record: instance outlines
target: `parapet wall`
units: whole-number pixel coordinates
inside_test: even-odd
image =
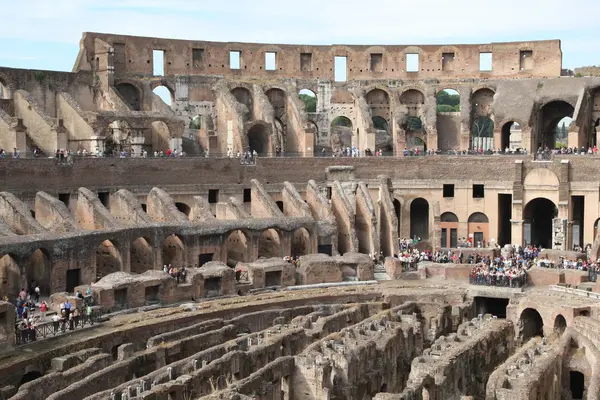
[[[334,79],[335,69],[335,57],[346,57],[346,71],[348,80],[448,78],[467,76],[472,77],[560,77],[562,63],[561,40],[536,41],[459,45],[336,45],[324,46],[195,41],[191,41],[85,32],[83,36],[81,50],[73,71],[90,70],[95,63],[97,39],[109,45],[113,52],[107,58],[114,58],[114,72],[116,76],[153,74],[153,50],[164,51],[164,75],[216,75],[228,77],[291,78]],[[480,53],[492,53],[492,71],[481,71]],[[239,68],[231,68],[231,51],[239,55]],[[266,63],[266,53],[274,53],[274,63]],[[414,54],[419,58],[416,69],[410,61]]]

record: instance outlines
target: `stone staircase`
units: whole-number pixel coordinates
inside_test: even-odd
[[[383,264],[376,264],[374,268],[374,279],[378,281],[389,280],[391,280],[384,267]]]

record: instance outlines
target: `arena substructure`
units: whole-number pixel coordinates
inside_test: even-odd
[[[373,285],[282,292],[225,298],[119,315],[93,329],[79,330],[67,335],[30,344],[28,349],[19,348],[3,353],[0,362],[0,399],[20,400],[47,398],[51,400],[72,399],[93,400],[116,399],[178,400],[309,399],[445,400],[488,399],[598,399],[600,394],[600,367],[598,306],[580,297],[538,290],[527,293],[508,293],[434,281],[391,281]],[[503,299],[505,319],[487,313],[499,299]]]

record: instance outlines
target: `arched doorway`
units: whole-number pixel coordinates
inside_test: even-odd
[[[548,199],[544,198],[537,198],[532,200],[526,205],[523,213],[524,223],[524,233],[523,235],[524,245],[532,244],[538,246],[538,245],[548,249],[552,248],[552,220],[558,216],[558,209],[554,203]]]
[[[440,247],[445,248],[456,248],[458,244],[457,242],[458,238],[457,234],[459,222],[458,217],[454,213],[450,212],[444,212],[440,217],[441,234],[441,238]]]
[[[471,130],[471,139],[470,148],[474,150],[494,150],[494,122],[492,119],[492,108],[494,91],[485,88],[475,91],[471,98],[471,119],[472,123]]]
[[[568,133],[568,127],[567,122],[572,119],[574,111],[574,107],[566,101],[559,100],[550,102],[542,106],[539,112],[535,131],[536,133],[536,141],[534,150],[547,147],[553,149],[557,147],[557,142],[565,144],[566,136]],[[565,120],[566,116],[570,120]]]
[[[331,124],[330,133],[331,148],[334,152],[341,149],[352,146],[353,126],[352,122],[346,117],[342,116],[338,116],[332,120]]]
[[[9,254],[4,254],[0,259],[0,282],[2,286],[0,288],[0,298],[7,296],[11,299],[15,298],[18,294],[22,286],[21,273],[15,257]]]
[[[185,247],[181,238],[174,234],[170,234],[164,241],[162,247],[162,256],[164,265],[171,265],[174,267],[178,267],[185,266]]]
[[[269,150],[269,135],[266,126],[258,124],[249,129],[247,136],[248,136],[249,149],[252,152],[256,151],[260,156],[264,156],[268,154]]]
[[[567,327],[567,323],[566,320],[563,315],[559,314],[558,314],[555,319],[554,324],[554,333],[558,335],[562,335]]]
[[[501,135],[501,150],[506,152],[506,149],[511,149],[509,150],[520,148],[522,147],[521,140],[522,134],[520,125],[514,121],[510,121],[503,125]]]
[[[407,109],[407,116],[405,122],[402,127],[405,131],[406,139],[405,147],[408,149],[423,151],[427,150],[427,145],[423,139],[425,135],[424,129],[422,121],[423,109],[425,101],[425,97],[423,93],[418,90],[411,89],[404,92],[400,97],[400,104]]]
[[[241,87],[235,87],[231,92],[237,101],[238,102],[246,106],[246,110],[244,114],[244,121],[248,121],[252,119],[253,111],[253,100],[252,95],[248,89]]]
[[[237,230],[230,233],[227,237],[225,244],[227,252],[227,265],[231,267],[235,267],[238,262],[248,262],[248,241],[246,235],[241,230]]]
[[[174,96],[172,92],[167,86],[161,85],[153,89],[153,93],[159,98],[153,98],[152,111],[160,111],[167,107],[171,108],[173,101]]]
[[[382,117],[378,116],[374,116],[372,119],[373,125],[376,132],[376,142],[375,146],[377,150],[381,151],[383,155],[393,156],[393,143],[392,136],[389,132],[388,122]]]
[[[120,83],[116,85],[115,84],[115,88],[121,96],[132,111],[140,111],[141,109],[140,93],[139,89],[135,86],[129,83]]]
[[[461,148],[460,137],[461,118],[460,111],[460,94],[455,89],[446,88],[438,92],[436,96],[436,127],[438,134],[438,149],[443,151],[457,149]]]
[[[469,216],[468,221],[468,231],[469,239],[473,239],[472,240],[473,247],[486,247],[486,243],[488,239],[489,229],[489,221],[488,217],[484,214],[480,212],[475,212]]]
[[[370,114],[372,118],[373,126],[376,132],[375,143],[375,149],[370,149],[377,151],[377,150],[382,151],[384,155],[393,155],[394,146],[392,136],[387,125],[391,118],[390,111],[390,98],[387,92],[381,89],[373,89],[366,94],[365,98],[370,110]]]
[[[521,314],[519,323],[520,325],[520,336],[523,340],[525,342],[534,337],[538,336],[542,337],[544,336],[543,329],[543,320],[541,316],[538,311],[532,308],[526,308]]]
[[[416,237],[422,240],[429,240],[429,204],[425,199],[421,198],[417,198],[412,201],[410,207],[410,236],[413,240]]]
[[[96,282],[105,276],[122,270],[122,258],[119,251],[113,243],[109,240],[104,240],[98,247],[96,251]]]
[[[281,242],[279,233],[274,229],[268,229],[262,232],[259,238],[258,245],[258,257],[270,258],[273,257],[283,257]]]
[[[570,385],[571,397],[574,400],[583,399],[585,390],[585,377],[583,373],[578,371],[569,371],[569,381]]]
[[[130,269],[131,273],[141,274],[149,270],[154,270],[154,258],[153,249],[147,238],[141,237],[132,242],[130,248]]]
[[[40,289],[40,294],[43,296],[49,296],[51,291],[50,285],[51,281],[51,264],[49,255],[47,250],[43,249],[36,249],[29,258],[26,268],[27,287],[31,290],[33,288],[32,283],[33,281]]]
[[[291,256],[299,256],[306,255],[310,254],[310,236],[308,231],[304,228],[299,228],[293,232],[291,248]]]
[[[401,204],[399,200],[395,198],[394,197],[393,203],[394,207],[394,211],[397,218],[398,231],[398,235],[400,235],[401,217]],[[399,249],[394,249],[394,253],[397,253],[395,252]]]

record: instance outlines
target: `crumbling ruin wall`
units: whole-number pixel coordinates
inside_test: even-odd
[[[338,253],[338,239],[336,219],[330,203],[327,198],[322,195],[319,188],[314,180],[309,180],[307,185],[306,194],[306,202],[309,207],[313,217],[317,221],[318,231],[318,241],[319,245],[330,245],[332,249],[332,255]]]
[[[263,187],[258,180],[254,179],[251,182],[251,198],[252,200],[250,206],[251,210],[250,213],[253,218],[281,218],[284,216],[279,208]]]
[[[15,117],[22,119],[25,126],[27,126],[27,134],[35,145],[41,149],[45,154],[53,154],[58,149],[67,149],[67,138],[66,133],[57,133],[57,120],[48,116],[43,109],[29,93],[23,90],[18,90],[13,93],[13,101],[15,113]]]
[[[247,212],[245,207],[243,203],[237,198],[231,197],[226,204],[225,219],[232,219],[234,220],[251,218],[251,215]]]
[[[189,217],[191,221],[196,222],[201,222],[211,220],[215,220],[216,218],[211,211],[211,207],[208,201],[204,197],[200,196],[194,196],[193,199],[194,203],[193,203]]]
[[[139,201],[138,201],[133,193],[126,189],[121,189],[109,195],[110,212],[116,220],[125,225],[130,226],[135,226],[144,225],[152,223],[152,219],[150,217],[143,209]]]
[[[294,185],[287,181],[283,183],[282,197],[284,212],[285,216],[304,217],[313,217],[310,210],[309,205],[302,198],[294,186]]]
[[[356,206],[355,229],[359,245],[359,252],[366,254],[379,254],[380,248],[380,244],[377,218],[372,200],[368,189],[364,181],[359,181],[356,194]]]
[[[486,315],[483,319],[465,323],[460,326],[456,334],[452,334],[447,337],[441,337],[433,343],[430,349],[426,349],[421,356],[414,359],[406,388],[399,397],[403,399],[418,399],[441,400],[459,399],[463,395],[481,396],[485,394],[485,383],[495,367],[506,360],[514,349],[514,329],[511,322],[494,318],[490,315]],[[376,399],[390,399],[384,395],[377,395]],[[471,371],[465,371],[464,365],[471,365]]]
[[[78,222],[83,228],[88,230],[107,229],[119,227],[120,225],[116,218],[111,213],[102,203],[96,195],[88,189],[81,187],[78,191],[77,203],[75,213]]]
[[[395,208],[394,207],[392,195],[392,185],[391,180],[388,176],[382,175],[377,178],[379,178],[378,218],[379,226],[379,237],[381,245],[381,250],[384,256],[392,256],[398,253],[399,246],[398,237],[398,231],[399,223]]]
[[[19,235],[35,235],[46,231],[38,221],[32,216],[28,207],[24,203],[11,193],[5,192],[0,192],[0,215],[11,230]]]
[[[348,252],[358,252],[359,244],[355,228],[355,211],[348,199],[344,190],[339,181],[335,181],[332,186],[331,206],[337,222],[338,236],[338,249],[341,254]]]
[[[160,188],[154,187],[147,196],[147,213],[154,221],[161,222],[174,222],[172,221],[183,222],[188,221],[188,217],[180,211],[177,208],[174,201],[170,195]]]
[[[52,232],[59,233],[79,230],[80,229],[70,213],[66,205],[58,199],[44,192],[38,192],[35,201],[35,210],[36,220],[46,229]]]

